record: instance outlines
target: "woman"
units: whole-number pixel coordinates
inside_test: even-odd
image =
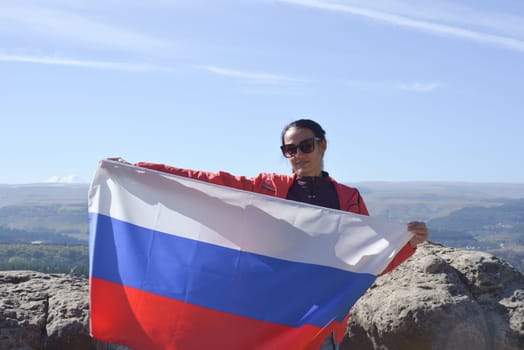
[[[281,150],[284,156],[288,158],[293,171],[293,175],[284,175],[263,173],[253,178],[248,178],[241,176],[235,176],[225,172],[211,173],[177,168],[161,164],[140,162],[135,165],[169,173],[245,190],[335,209],[342,210],[364,215],[369,215],[364,202],[358,190],[338,183],[323,170],[323,157],[327,147],[325,132],[317,122],[309,119],[300,119],[291,123],[284,128],[281,135]],[[413,254],[417,245],[427,240],[428,232],[425,224],[420,222],[410,222],[407,229],[414,235],[410,242],[403,247],[388,266],[382,273],[390,271]],[[345,333],[345,328],[335,330],[333,334],[324,341],[320,349],[337,349]],[[111,158],[114,160],[126,162],[120,158]]]

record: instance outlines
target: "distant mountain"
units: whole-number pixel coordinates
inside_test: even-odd
[[[487,251],[504,259],[520,270],[524,272],[524,199],[508,200],[499,206],[489,207],[467,207],[456,211],[445,217],[437,218],[429,221],[428,226],[430,230],[430,239],[441,243],[447,246]]]
[[[378,193],[387,194],[385,193],[395,194],[402,193],[405,197],[416,196],[426,194],[430,196],[437,196],[461,198],[465,196],[475,198],[487,197],[492,198],[502,198],[509,199],[524,198],[524,183],[488,183],[466,182],[447,182],[413,181],[411,182],[408,181],[404,182],[360,182],[353,185],[357,187],[364,193],[374,194]]]
[[[495,184],[420,182],[364,182],[350,185],[359,189],[372,216],[402,222],[417,220],[426,221],[430,230],[430,240],[453,247],[483,250],[497,254],[524,271],[524,184]],[[0,243],[17,243],[39,242],[63,244],[87,244],[88,234],[87,200],[88,184],[32,184],[30,185],[0,185]]]
[[[0,242],[8,243],[21,242],[35,242],[69,244],[86,244],[88,236],[88,226],[87,203],[59,203],[23,204],[0,207]]]
[[[44,183],[42,184],[7,185],[0,185],[0,243],[12,243],[17,242],[24,243],[37,242],[67,244],[87,244],[87,225],[87,204],[88,184],[72,184]]]
[[[495,230],[504,231],[517,227],[524,223],[524,199],[508,200],[501,205],[490,207],[466,207],[456,211],[447,216],[430,220],[428,224],[435,229],[443,229],[467,232],[475,232],[479,234]]]
[[[89,184],[45,183],[40,183],[36,184],[30,184],[12,185],[0,184],[0,207],[11,205],[28,204],[62,203],[60,204],[87,202]]]
[[[451,212],[471,206],[491,207],[501,205],[505,200],[524,198],[524,183],[479,183],[457,182],[360,182],[347,185],[358,188],[363,196],[372,216],[404,221],[411,220],[422,220],[427,221],[439,217],[448,216]],[[40,183],[38,184],[8,185],[0,185],[0,207],[12,205],[41,204],[57,203],[61,204],[76,203],[86,203],[89,185],[85,184],[50,183]]]
[[[499,206],[509,199],[517,199],[524,198],[524,183],[478,183],[456,182],[363,182],[349,185],[359,189],[367,205],[371,215],[387,219],[402,221],[410,221],[414,220],[427,221],[440,217],[444,217],[456,211],[466,207],[494,207]]]
[[[76,175],[68,175],[66,176],[53,176],[47,179],[44,183],[63,184],[87,184],[87,182],[83,179]]]
[[[508,261],[524,272],[524,183],[479,183],[445,182],[365,182],[352,185],[359,188],[372,216],[403,222],[418,220],[427,222],[430,232],[430,240],[447,246],[487,251]]]

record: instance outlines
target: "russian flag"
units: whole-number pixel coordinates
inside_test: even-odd
[[[92,337],[106,342],[125,345],[135,349],[316,349],[336,327],[343,327],[350,308],[411,237],[404,224],[387,222],[360,215],[319,207],[225,187],[142,168],[105,160],[100,162],[89,191],[90,301],[90,329]]]

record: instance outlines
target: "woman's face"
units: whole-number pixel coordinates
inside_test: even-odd
[[[314,150],[310,153],[304,153],[299,147],[295,155],[289,158],[290,164],[296,174],[304,176],[320,176],[322,169],[322,159],[327,146],[326,140],[319,141],[314,141]],[[298,145],[305,140],[314,139],[315,136],[312,130],[304,128],[299,128],[291,127],[285,132],[283,140],[284,140],[284,145]]]

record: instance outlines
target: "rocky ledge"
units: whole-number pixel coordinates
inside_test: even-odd
[[[376,349],[428,350],[432,349],[453,350],[473,349],[478,350],[524,350],[524,276],[507,263],[490,254],[484,252],[454,249],[435,244],[427,243],[418,247],[416,253],[407,261],[389,274],[379,277],[375,283],[359,301],[354,305],[348,326],[348,335],[343,344],[342,349],[357,349],[361,350]]]
[[[352,315],[348,324],[348,335],[340,349],[345,349],[458,350],[470,349],[481,350],[524,350],[524,276],[508,264],[488,253],[447,248],[437,244],[427,243],[419,247],[415,255],[391,273],[378,278],[376,282],[352,309]],[[28,350],[33,349],[95,349],[100,350],[125,348],[96,341],[89,336],[88,311],[88,280],[60,274],[46,274],[29,271],[0,271],[0,349]]]

